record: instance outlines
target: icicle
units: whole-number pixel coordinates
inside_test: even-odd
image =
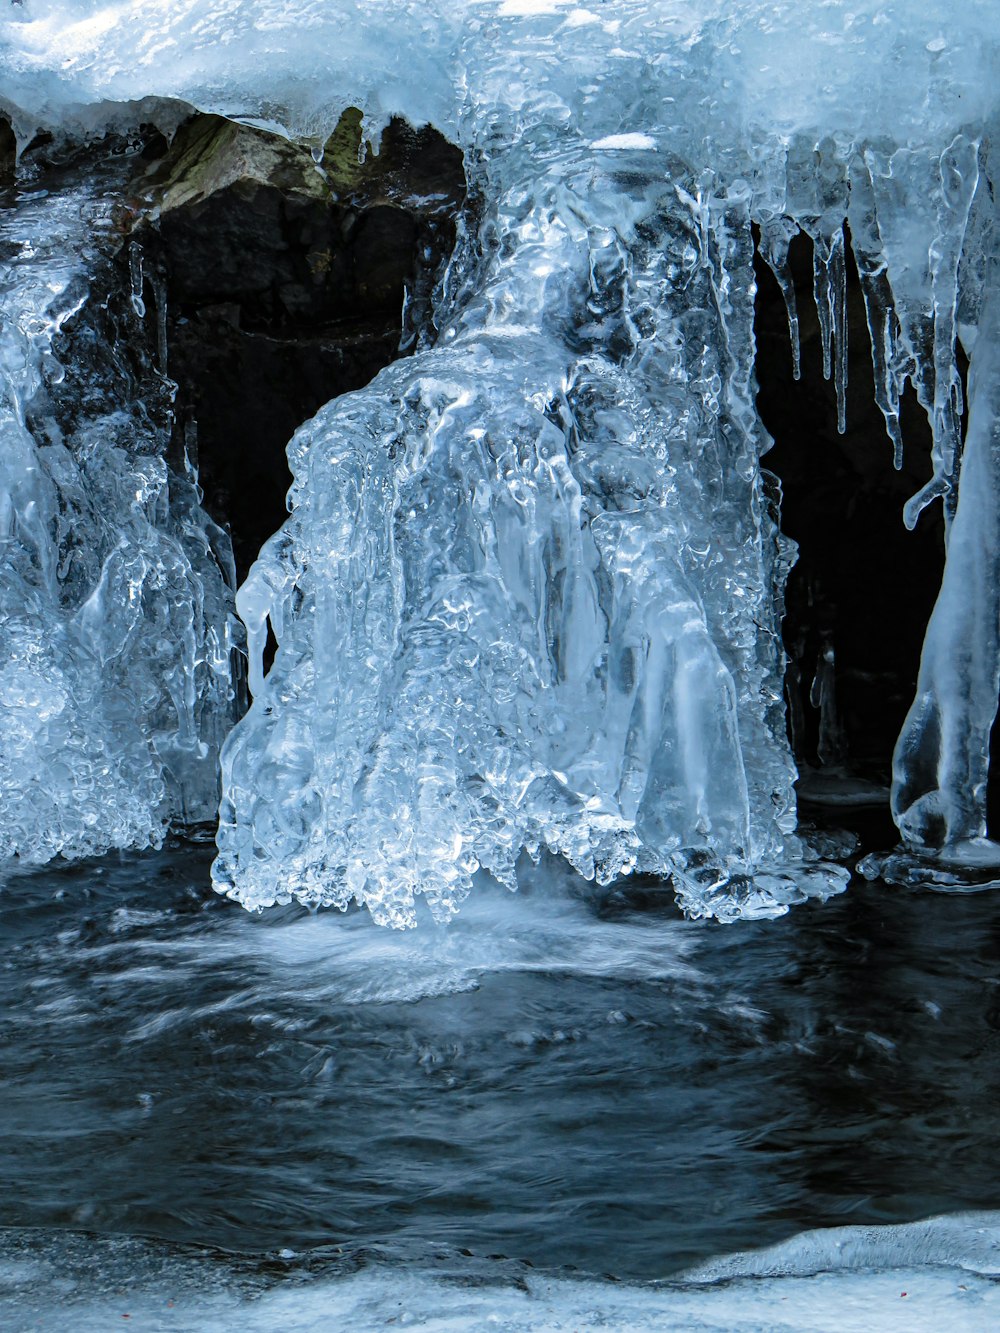
[[[844,261],[843,222],[847,212],[849,197],[847,166],[853,149],[850,141],[828,135],[817,142],[805,136],[794,140],[787,147],[784,210],[810,238],[813,244],[813,293],[821,340],[823,375],[828,381],[835,376],[834,351],[836,343],[836,386],[839,431],[843,433],[846,427],[846,271]]]
[[[788,261],[790,243],[799,232],[798,226],[788,217],[776,216],[768,219],[760,224],[760,237],[759,252],[776,279],[786,307],[792,360],[793,379],[797,381],[801,378],[801,342],[795,289]]]
[[[898,471],[902,470],[904,458],[903,442],[900,421],[900,386],[894,369],[898,323],[892,306],[884,263],[878,270],[862,275],[861,283],[868,327],[870,336],[876,401],[884,417],[887,433],[893,446],[893,466]]]
[[[830,284],[830,272],[827,261],[828,253],[824,241],[817,237],[813,237],[813,291],[821,338],[824,379],[830,380],[832,374],[833,302]]]
[[[955,359],[959,261],[971,204],[978,182],[978,142],[959,135],[940,158],[941,192],[951,225],[947,230],[949,245],[934,248],[931,257],[934,321],[934,399],[933,422],[935,444],[940,452],[940,470],[951,483],[945,501],[947,517],[953,518],[957,502],[957,473],[961,450],[962,392]]]
[[[836,386],[838,409],[838,429],[840,434],[846,433],[846,398],[848,382],[848,336],[846,286],[846,268],[843,231],[837,232],[836,245],[836,266],[834,274],[835,309],[836,369]]]
[[[957,500],[957,471],[961,446],[960,423],[961,396],[955,364],[956,316],[959,262],[971,205],[978,180],[978,142],[958,134],[939,159],[906,147],[889,154],[868,149],[864,158],[872,193],[867,206],[877,217],[877,228],[892,301],[898,320],[895,363],[897,382],[909,378],[932,427],[933,478],[904,508],[904,523],[912,528],[924,508],[938,497],[944,498],[946,523],[951,521]],[[863,177],[858,174],[856,184],[866,193]]]
[[[141,247],[137,242],[132,242],[129,247],[129,269],[131,292],[131,302],[136,315],[141,319],[145,317],[145,305],[142,297],[143,287],[143,259]]]
[[[908,531],[912,531],[924,509],[938,499],[947,497],[951,489],[948,477],[935,471],[934,476],[913,496],[905,504],[903,510],[903,522]]]
[[[986,788],[989,760],[989,740],[1000,687],[1000,281],[995,273],[980,322],[970,369],[970,416],[960,492],[948,544],[944,579],[925,636],[915,699],[898,740],[893,762],[892,811],[904,840],[919,847],[939,847],[981,838],[986,832]]]
[[[879,235],[871,177],[864,160],[859,157],[852,163],[850,205],[848,221],[852,247],[862,290],[870,341],[876,402],[884,418],[888,435],[893,446],[893,463],[897,471],[903,467],[903,443],[900,425],[900,378],[898,374],[897,321],[887,274],[886,260]]]
[[[820,324],[820,338],[823,343],[823,380],[833,379],[837,397],[837,430],[842,436],[847,426],[847,266],[844,262],[844,228],[838,228],[831,236],[812,236],[812,291]]]
[[[846,430],[847,344],[846,297],[846,272],[843,229],[839,228],[829,236],[817,235],[813,236],[813,289],[821,335],[824,379],[834,379],[837,402],[838,430],[843,435]]]
[[[162,273],[155,273],[152,278],[152,284],[156,302],[157,326],[157,357],[159,371],[165,378],[168,374],[167,304],[167,295],[166,282]]]
[[[838,422],[838,432],[842,435],[846,433],[846,398],[848,374],[847,343],[846,270],[843,229],[839,228],[833,237],[827,264],[830,276],[827,290],[831,298],[831,308],[835,348],[835,382]]]

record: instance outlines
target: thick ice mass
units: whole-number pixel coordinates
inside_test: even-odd
[[[848,429],[845,281],[850,245],[863,285],[886,447],[901,457],[899,398],[909,381],[932,422],[934,476],[904,516],[941,497],[950,523],[947,575],[928,636],[917,699],[897,750],[894,806],[903,835],[922,848],[982,835],[989,730],[998,693],[997,383],[991,134],[995,133],[998,44],[993,1],[965,4],[686,3],[619,0],[598,6],[483,0],[367,5],[331,0],[105,4],[28,0],[0,23],[0,86],[21,139],[40,126],[80,130],[158,115],[155,99],[173,98],[322,144],[348,104],[363,108],[373,141],[389,113],[436,124],[463,148],[473,205],[414,358],[393,364],[366,389],[329,404],[291,440],[291,516],[265,547],[237,599],[248,633],[253,704],[224,747],[217,884],[250,907],[285,901],[367,905],[379,921],[412,923],[420,895],[438,918],[452,914],[481,869],[513,887],[517,858],[548,848],[602,881],[638,868],[672,876],[693,914],[766,915],[845,881],[799,844],[783,702],[782,595],[794,551],[778,528],[779,489],[760,464],[770,443],[755,410],[752,230],[786,297],[794,358],[800,353],[787,247],[798,230],[811,237],[825,371],[836,383],[841,429]],[[55,575],[23,576],[6,605],[28,643],[10,656],[19,665],[3,688],[25,730],[58,711],[84,747],[97,745],[110,686],[105,661],[77,639],[127,617],[135,551],[167,530],[142,526],[120,488],[106,512],[107,539],[78,610],[58,606]],[[223,647],[201,650],[226,619],[216,569],[155,557],[148,568],[171,569],[170,625],[157,632],[148,607],[118,633],[186,646],[152,673],[172,698],[169,726],[131,706],[117,709],[103,783],[114,784],[136,754],[146,778],[125,783],[135,811],[113,835],[100,824],[119,806],[111,784],[91,801],[99,824],[44,844],[49,853],[128,841],[164,802],[148,757],[153,732],[186,754],[226,691]],[[66,744],[59,729],[14,745],[15,723],[4,722],[4,820],[29,762],[48,771]],[[34,442],[16,420],[5,455],[20,533],[39,521],[31,495]],[[973,357],[965,463],[957,337]],[[64,548],[50,525],[35,538],[39,571]],[[35,678],[65,672],[62,711]],[[269,621],[280,647],[266,678],[261,655]],[[84,761],[60,754],[71,787]],[[40,837],[35,815],[11,850]],[[120,674],[123,690],[145,678],[139,665]],[[206,533],[193,500],[186,531]]]
[[[474,294],[445,325],[437,346],[384,372],[371,389],[331,404],[291,444],[293,516],[264,552],[239,596],[252,644],[261,641],[263,614],[273,615],[282,647],[265,683],[254,660],[257,710],[227,746],[220,871],[245,893],[252,865],[255,902],[280,901],[292,883],[318,900],[361,898],[388,920],[409,913],[419,891],[440,911],[450,911],[480,865],[512,885],[517,854],[543,846],[560,851],[588,877],[698,863],[743,871],[777,851],[782,821],[790,832],[791,766],[775,740],[782,724],[775,601],[783,553],[759,488],[757,427],[742,369],[727,356],[721,304],[748,336],[752,290],[746,202],[681,199],[639,161],[620,182],[613,167],[564,150],[537,188],[502,194],[493,221],[496,248]],[[608,220],[629,212],[643,227],[627,247]],[[722,238],[729,269],[712,249]]]
[[[159,842],[166,819],[201,820],[211,817],[218,801],[218,748],[235,716],[231,661],[236,625],[227,581],[228,539],[200,509],[194,480],[167,467],[157,397],[170,389],[150,365],[128,364],[117,355],[108,332],[127,323],[132,312],[98,305],[92,321],[76,321],[70,374],[57,358],[61,334],[89,302],[91,283],[100,283],[114,179],[82,182],[70,170],[58,199],[40,189],[0,214],[0,242],[4,249],[0,343],[0,431],[3,441],[0,501],[0,702],[0,854],[32,862]],[[135,252],[136,288],[131,301],[140,308],[139,254]]]

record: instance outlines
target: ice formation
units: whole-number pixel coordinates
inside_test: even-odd
[[[218,749],[235,716],[233,653],[237,639],[228,538],[200,508],[194,479],[166,463],[164,404],[170,385],[141,354],[120,354],[143,308],[140,250],[132,249],[129,298],[120,309],[100,298],[116,173],[80,181],[68,167],[58,195],[28,186],[17,207],[0,211],[0,241],[4,249],[0,343],[0,585],[3,589],[0,616],[0,856],[31,862],[159,843],[167,819],[206,820],[218,806]],[[66,326],[85,309],[67,349],[71,366],[60,364]]]
[[[439,1245],[433,1262],[403,1266],[382,1258],[310,1264],[303,1274],[292,1251],[280,1251],[280,1277],[247,1275],[245,1266],[211,1252],[178,1251],[155,1241],[62,1230],[55,1235],[6,1227],[0,1239],[0,1314],[13,1326],[58,1333],[69,1324],[80,1333],[101,1333],[122,1320],[120,1292],[128,1291],[129,1318],[135,1326],[196,1327],[208,1333],[226,1333],[233,1328],[259,1333],[286,1326],[306,1333],[404,1323],[434,1333],[479,1326],[496,1327],[506,1333],[557,1333],[565,1329],[615,1328],[635,1333],[657,1333],[663,1329],[696,1329],[711,1333],[758,1333],[761,1329],[823,1333],[937,1333],[944,1326],[956,1333],[980,1333],[1000,1318],[1000,1293],[996,1281],[1000,1224],[997,1212],[960,1213],[909,1224],[837,1227],[801,1232],[777,1246],[720,1256],[672,1280],[644,1283],[549,1274],[518,1261],[461,1259]]]
[[[420,896],[439,918],[453,913],[480,868],[513,886],[517,857],[549,848],[601,880],[639,868],[673,876],[688,911],[730,916],[779,912],[803,894],[840,887],[844,873],[810,861],[796,837],[792,761],[785,734],[780,627],[783,581],[795,553],[778,528],[779,489],[759,463],[769,444],[754,404],[753,228],[788,301],[793,356],[799,355],[788,242],[801,229],[812,239],[824,359],[846,421],[845,272],[850,244],[864,285],[878,402],[898,454],[900,392],[909,380],[933,424],[933,482],[907,506],[907,523],[938,498],[950,520],[947,571],[927,639],[916,700],[896,752],[893,810],[914,847],[959,846],[983,836],[988,738],[998,694],[997,311],[990,145],[997,112],[998,34],[993,1],[830,4],[812,0],[620,0],[588,6],[555,0],[388,0],[376,6],[342,0],[26,1],[0,24],[0,87],[21,138],[40,125],[76,130],[157,115],[155,99],[173,98],[321,144],[347,105],[362,107],[374,145],[389,113],[434,123],[463,149],[475,210],[440,286],[421,350],[304,424],[288,447],[294,475],[288,523],[266,544],[237,601],[248,631],[253,705],[225,743],[217,884],[250,907],[290,900],[366,905],[380,921],[412,923]],[[5,602],[39,640],[35,652],[66,659],[65,712],[94,746],[109,680],[78,640],[89,614],[116,625],[130,576],[115,573],[142,540],[167,541],[119,492],[111,505],[83,611],[61,605],[54,576],[23,577]],[[226,620],[215,571],[187,563],[168,638],[188,645],[155,679],[178,682],[176,662],[201,663],[175,716],[182,749],[225,692],[222,654],[201,654],[208,623],[195,584]],[[116,780],[159,727],[130,705],[124,712],[145,737],[115,736],[93,831],[69,831],[49,851],[120,841],[103,829]],[[14,510],[25,511],[32,444],[19,420],[6,453]],[[14,676],[6,691],[21,716],[46,717],[45,691]],[[149,790],[129,779],[130,830],[164,800],[146,766]],[[956,338],[972,360],[965,461]],[[57,731],[32,740],[31,764],[49,772],[63,743]],[[4,824],[18,801],[24,761],[15,756],[2,782]],[[50,524],[36,539],[40,572],[61,548]],[[269,620],[280,647],[266,678],[260,656]],[[45,835],[35,809],[12,851]],[[122,688],[147,676],[120,654]],[[78,781],[76,757],[59,755],[68,785]]]

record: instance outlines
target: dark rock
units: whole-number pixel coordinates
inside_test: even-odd
[[[157,225],[160,252],[166,265],[173,301],[197,305],[237,302],[245,323],[322,322],[334,316],[337,284],[329,262],[335,224],[328,189],[308,151],[272,135],[213,116],[198,116],[182,126],[166,156],[140,181],[137,195]]]
[[[133,182],[135,238],[142,246],[148,282],[145,301],[165,323],[170,375],[178,384],[176,410],[179,436],[190,454],[196,448],[207,507],[231,528],[239,573],[244,575],[262,543],[283,522],[289,477],[283,450],[295,428],[335,395],[361,387],[401,352],[404,303],[411,321],[422,319],[434,277],[453,249],[456,217],[466,195],[461,153],[430,127],[417,130],[396,119],[385,129],[378,154],[362,140],[361,113],[349,108],[325,145],[319,165],[310,149],[259,129],[212,116],[195,116],[182,125],[169,148]],[[416,341],[412,327],[404,339],[407,349]]]
[[[342,201],[358,200],[395,205],[408,211],[453,215],[464,199],[464,170],[461,152],[430,126],[416,129],[400,118],[393,118],[384,129],[377,155],[363,139],[361,113],[355,108],[347,108],[324,147],[322,163],[332,191]]]
[[[13,179],[16,165],[17,147],[16,137],[10,123],[6,119],[0,118],[0,185],[9,183]]]

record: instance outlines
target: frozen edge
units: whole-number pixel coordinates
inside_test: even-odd
[[[776,1330],[979,1330],[1000,1325],[1000,1211],[949,1215],[903,1225],[832,1228],[805,1232],[768,1249],[720,1257],[664,1283],[634,1284],[541,1275],[518,1263],[483,1265],[463,1260],[459,1269],[444,1256],[444,1271],[377,1263],[344,1274],[316,1269],[315,1260],[286,1251],[267,1257],[267,1276],[253,1263],[123,1238],[23,1231],[0,1233],[0,1318],[10,1333],[29,1329],[95,1332],[115,1326],[147,1330],[280,1330],[297,1333],[346,1328],[362,1330],[399,1326],[446,1333],[482,1328],[534,1333],[571,1329],[750,1331]],[[283,1262],[288,1276],[274,1278]]]

